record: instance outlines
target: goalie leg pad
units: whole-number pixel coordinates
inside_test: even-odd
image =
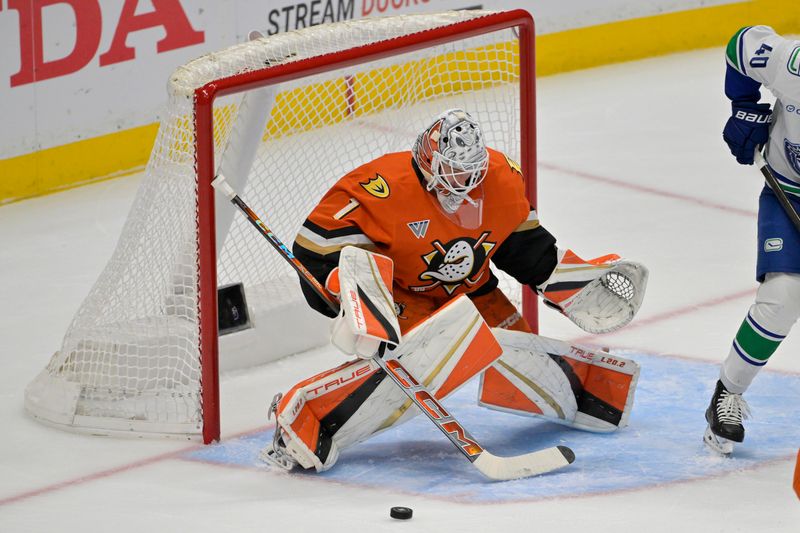
[[[596,432],[610,432],[627,425],[640,368],[634,361],[532,334],[494,329],[494,333],[503,348],[503,356],[482,374],[479,392],[479,404],[489,408],[529,416],[538,416],[579,429]]]
[[[301,466],[322,471],[332,467],[341,451],[378,433],[402,423],[417,415],[419,411],[396,385],[370,360],[355,360],[301,382],[290,390],[277,406],[277,420],[284,435],[285,449]],[[460,296],[408,332],[399,347],[384,357],[398,357],[407,370],[423,383],[437,399],[446,397],[488,366],[499,356],[502,350],[476,308],[466,296]]]
[[[353,408],[359,397],[373,389],[376,383],[380,382],[377,376],[378,365],[371,361],[359,360],[349,362],[300,382],[284,395],[277,407],[276,414],[276,422],[279,427],[286,452],[304,468],[314,468],[318,471],[325,471],[334,464],[338,457],[338,447],[332,437],[335,433],[336,423],[342,412]]]

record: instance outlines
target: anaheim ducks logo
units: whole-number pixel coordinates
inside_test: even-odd
[[[359,183],[368,193],[378,198],[387,198],[390,194],[390,189],[388,184],[384,178],[380,174],[376,174],[376,176],[365,183]]]
[[[429,291],[441,286],[448,294],[452,294],[460,285],[465,284],[469,287],[475,285],[481,278],[484,272],[483,267],[490,252],[497,244],[486,240],[491,232],[484,232],[477,240],[466,237],[459,238],[442,245],[437,239],[432,244],[435,250],[421,257],[427,265],[427,270],[418,276],[420,280],[434,280],[427,285],[411,286],[410,289],[419,292]]]

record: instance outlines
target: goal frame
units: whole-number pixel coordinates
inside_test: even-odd
[[[369,61],[377,60],[496,31],[515,28],[519,37],[520,101],[520,165],[526,181],[526,192],[532,207],[537,205],[536,183],[535,30],[533,17],[526,10],[519,9],[487,15],[477,19],[459,22],[445,27],[431,29],[371,44],[277,65],[212,81],[195,90],[193,98],[193,124],[195,131],[195,172],[197,183],[198,292],[200,315],[201,400],[203,421],[203,441],[207,444],[220,439],[219,348],[217,305],[217,265],[214,192],[211,182],[215,178],[214,119],[214,103],[217,98],[260,88]],[[522,287],[522,313],[534,331],[538,330],[537,296],[529,287]],[[263,213],[267,221],[271,214]]]

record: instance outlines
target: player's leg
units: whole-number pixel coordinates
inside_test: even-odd
[[[359,359],[314,376],[296,385],[276,402],[274,409],[277,425],[274,441],[263,450],[262,459],[287,469],[297,465],[322,471],[328,469],[336,462],[340,451],[384,430],[406,421],[419,413],[399,388],[370,360]],[[498,357],[501,349],[477,310],[468,298],[459,296],[405,334],[401,343],[391,356],[401,358],[404,366],[438,398],[443,398],[456,390]]]
[[[743,421],[749,414],[747,403],[742,397],[758,373],[767,363],[800,315],[800,274],[768,273],[759,288],[755,301],[738,329],[729,352],[722,365],[718,381],[705,415],[709,425],[703,440],[713,449],[724,454],[732,452],[734,442],[743,442],[745,434]]]
[[[709,425],[703,439],[712,449],[725,454],[733,452],[733,442],[742,442],[745,434],[743,420],[748,416],[748,408],[743,396],[757,374],[765,365],[800,316],[800,237],[770,190],[765,190],[761,195],[759,213],[759,244],[757,276],[761,283],[754,303],[750,308],[738,330],[728,354],[722,365],[719,378],[705,415]]]
[[[521,415],[542,417],[577,428],[591,431],[608,432],[626,426],[633,399],[639,368],[635,362],[603,352],[570,345],[564,342],[532,334],[524,320],[500,290],[496,289],[492,293],[472,299],[489,325],[498,326],[492,330],[503,348],[503,355],[482,374],[479,392],[479,404],[485,407]]]

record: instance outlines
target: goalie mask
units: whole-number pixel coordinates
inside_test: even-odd
[[[489,158],[480,126],[468,113],[457,108],[446,111],[419,135],[412,149],[414,161],[422,172],[427,183],[427,191],[435,190],[438,200],[445,212],[454,214],[464,202],[477,206],[476,202],[468,194],[482,183],[487,171]]]

